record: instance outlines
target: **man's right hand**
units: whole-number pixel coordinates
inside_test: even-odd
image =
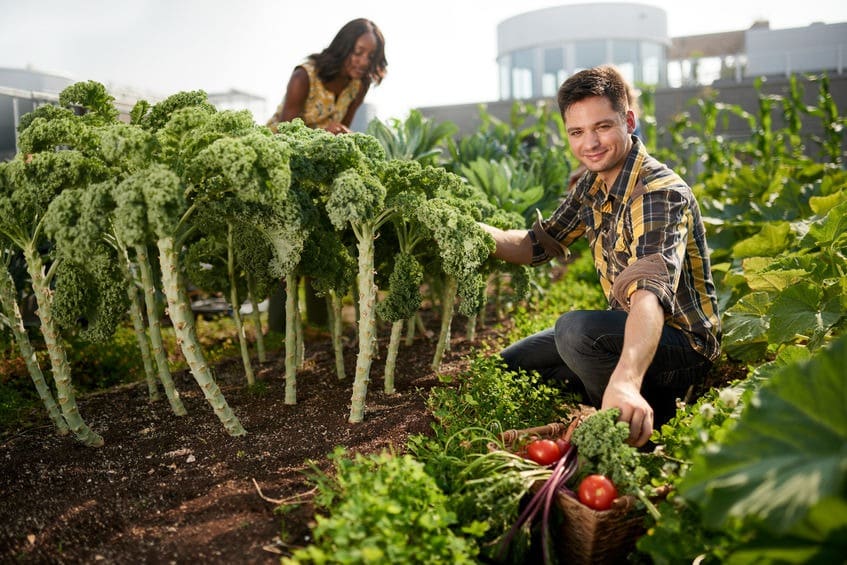
[[[532,261],[532,242],[528,230],[522,229],[503,230],[478,221],[478,223],[481,227],[492,236],[495,241],[496,245],[494,256],[499,259],[516,264],[529,265]]]

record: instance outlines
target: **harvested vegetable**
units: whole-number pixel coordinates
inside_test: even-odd
[[[554,441],[549,439],[538,439],[529,443],[526,447],[527,456],[536,463],[546,466],[554,463],[559,460],[563,453],[560,449],[559,445]]]
[[[592,474],[587,476],[581,481],[577,490],[579,501],[590,508],[601,511],[610,509],[614,500],[618,495],[617,489],[611,480],[607,476],[596,474]]]

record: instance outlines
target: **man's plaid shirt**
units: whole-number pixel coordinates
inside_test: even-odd
[[[705,232],[697,202],[690,188],[676,173],[650,156],[638,138],[633,136],[634,145],[627,157],[623,169],[610,190],[595,172],[584,174],[549,219],[536,224],[530,233],[533,243],[533,264],[545,263],[557,254],[550,246],[551,242],[564,249],[584,234],[587,238],[602,287],[612,309],[628,309],[630,296],[638,289],[648,289],[658,297],[666,313],[666,323],[685,332],[693,348],[712,361],[720,354],[721,331],[715,286],[712,278]]]

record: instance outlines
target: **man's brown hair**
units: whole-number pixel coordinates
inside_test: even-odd
[[[610,65],[604,65],[580,71],[569,77],[561,86],[558,92],[557,100],[561,115],[564,117],[565,113],[571,105],[589,97],[600,96],[609,99],[615,111],[625,115],[630,106],[630,99],[634,97],[630,87],[616,68]],[[633,106],[636,101],[632,99]]]

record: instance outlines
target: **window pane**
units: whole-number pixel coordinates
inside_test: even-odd
[[[641,79],[638,72],[639,59],[638,48],[638,42],[631,40],[613,40],[612,45],[612,63],[619,69],[625,80],[632,84]]]
[[[628,63],[637,63],[639,59],[638,48],[638,42],[633,40],[614,40],[612,43],[612,64]]]
[[[544,65],[542,79],[542,90],[541,95],[546,97],[556,95],[559,85],[564,81],[566,73],[564,66],[564,53],[562,48],[549,48],[544,50]]]
[[[511,98],[516,99],[529,98],[533,96],[532,90],[533,50],[523,50],[512,53],[511,77]]]
[[[642,73],[641,82],[652,85],[658,85],[663,82],[662,75],[662,67],[665,65],[664,60],[664,51],[661,45],[654,43],[643,42],[641,45],[642,53]]]
[[[512,99],[524,99],[532,97],[532,72],[526,69],[514,68],[512,70]]]
[[[501,59],[499,66],[499,78],[500,100],[507,100],[511,98],[510,81],[510,71],[511,57],[508,54]]]
[[[606,44],[605,40],[591,40],[587,41],[580,41],[575,43],[575,62],[576,70],[584,69],[594,67],[606,63]]]

